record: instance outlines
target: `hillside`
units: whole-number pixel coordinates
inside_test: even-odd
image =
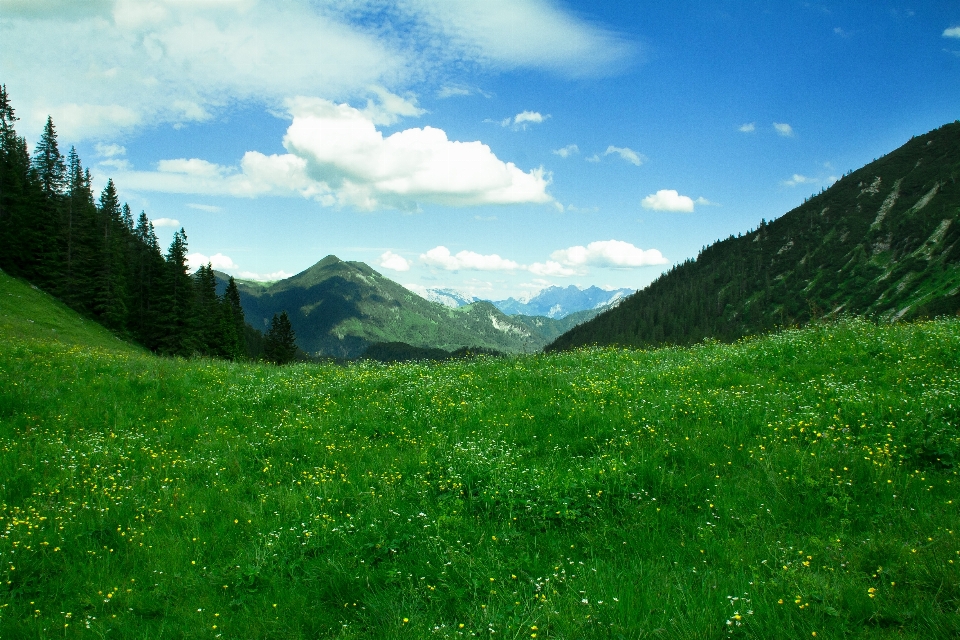
[[[72,346],[101,349],[109,351],[141,353],[142,349],[120,339],[97,322],[84,318],[52,296],[25,282],[0,271],[0,334],[8,340],[28,341],[45,344],[56,343]]]
[[[728,340],[784,326],[801,325],[815,317],[834,317],[844,313],[863,315],[886,322],[958,313],[960,303],[960,121],[916,137],[897,150],[843,177],[834,185],[783,216],[741,236],[727,238],[704,249],[697,258],[677,266],[616,307],[579,326],[557,339],[547,350],[565,349],[588,344],[654,345],[695,343],[706,337]]]
[[[426,300],[360,262],[345,262],[334,256],[328,256],[312,267],[294,276],[266,286],[252,283],[238,283],[243,310],[247,321],[256,328],[265,329],[274,315],[286,309],[296,334],[299,347],[310,354],[352,358],[362,355],[370,344],[400,342],[416,347],[453,351],[466,347],[481,348],[510,353],[533,353],[585,318],[583,314],[561,319],[507,316],[489,302],[479,301],[465,306],[454,308]]]
[[[271,365],[159,357],[141,350],[100,348],[115,339],[45,295],[0,276],[0,576],[0,635],[4,638],[117,638],[372,639],[492,637],[554,639],[663,638],[955,638],[960,632],[959,404],[960,319],[881,326],[851,319],[739,342],[649,351],[608,349],[431,364]]]

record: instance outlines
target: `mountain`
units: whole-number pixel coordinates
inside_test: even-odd
[[[960,120],[913,139],[898,149],[848,175],[792,211],[743,235],[733,236],[705,248],[696,259],[681,263],[618,306],[567,332],[550,345],[548,351],[591,344],[613,344],[643,346],[692,343],[707,338],[730,340],[783,326],[803,324],[812,319],[850,313],[889,322],[957,313],[960,306],[960,127]]]
[[[545,316],[551,318],[562,318],[579,311],[601,309],[617,304],[623,299],[633,293],[634,289],[605,290],[595,286],[583,289],[570,285],[566,287],[554,286],[543,289],[536,296],[525,302],[511,298],[499,301],[493,301],[494,305],[503,312],[509,315]]]
[[[421,296],[430,301],[438,303],[451,308],[457,308],[468,305],[481,300],[481,299],[450,288],[426,288],[419,292]]]
[[[301,273],[269,285],[237,281],[246,321],[258,329],[265,330],[276,312],[287,311],[301,349],[312,355],[354,358],[362,355],[371,344],[400,342],[418,348],[454,351],[464,348],[476,348],[508,353],[529,353],[539,351],[543,346],[588,317],[580,315],[560,320],[542,317],[509,317],[489,302],[481,301],[455,308],[429,301],[382,275],[362,262],[344,262],[332,254]],[[222,288],[229,276],[218,274]]]

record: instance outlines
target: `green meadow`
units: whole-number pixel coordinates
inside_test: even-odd
[[[0,638],[858,638],[942,638],[960,635],[960,321],[953,319],[884,326],[853,319],[724,344],[652,350],[589,349],[558,354],[436,363],[273,366],[157,357],[128,345],[19,282],[0,275]]]

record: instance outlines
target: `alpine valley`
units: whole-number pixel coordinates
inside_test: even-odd
[[[237,280],[242,305],[247,323],[258,329],[266,329],[275,314],[287,311],[301,350],[314,357],[356,358],[362,356],[372,344],[403,343],[415,349],[453,351],[460,349],[480,349],[512,354],[536,352],[571,328],[593,317],[604,308],[580,310],[560,318],[543,316],[507,315],[491,302],[478,300],[456,307],[428,300],[389,279],[362,262],[343,261],[332,254],[304,271],[289,278],[268,284]],[[229,276],[217,272],[219,290],[225,289]],[[602,292],[611,298],[617,297],[615,292]]]

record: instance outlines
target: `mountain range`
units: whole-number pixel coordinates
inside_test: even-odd
[[[695,343],[705,338],[725,340],[848,313],[888,322],[959,313],[960,304],[960,125],[959,121],[914,138],[898,149],[850,174],[788,213],[745,234],[730,237],[706,247],[696,258],[677,265],[644,289],[555,340],[547,350],[567,349],[590,344],[642,346]]]
[[[476,297],[451,288],[426,288],[420,294],[428,300],[453,308],[457,308],[485,300],[489,302],[508,315],[542,316],[556,319],[563,318],[579,311],[600,310],[613,306],[635,291],[627,288],[608,290],[593,286],[583,289],[573,285],[567,287],[553,286],[543,289],[530,299],[517,299],[512,297],[504,300],[494,300]]]
[[[245,281],[237,282],[244,314],[248,323],[263,332],[275,314],[286,311],[297,337],[298,346],[311,356],[360,357],[372,344],[401,343],[417,348],[455,351],[461,349],[489,350],[507,353],[531,353],[537,351],[575,325],[596,315],[597,310],[582,310],[560,318],[521,315],[509,316],[488,301],[475,301],[455,308],[427,300],[384,276],[362,262],[347,262],[331,255],[304,271],[289,278],[268,284]],[[229,276],[217,272],[218,286],[222,292]]]

